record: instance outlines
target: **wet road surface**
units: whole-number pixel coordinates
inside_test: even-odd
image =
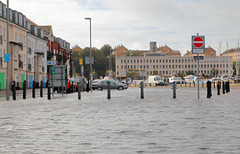
[[[234,89],[228,94],[217,96],[215,88],[213,91],[213,97],[209,99],[206,98],[206,89],[202,88],[200,92],[200,99],[197,99],[197,93],[196,88],[177,88],[177,99],[172,99],[173,95],[172,90],[168,87],[152,87],[150,88],[145,88],[145,98],[140,100],[140,88],[132,88],[122,91],[115,90],[111,91],[111,99],[107,100],[107,91],[95,91],[87,93],[82,93],[82,100],[77,100],[77,93],[67,95],[55,94],[54,99],[48,100],[45,92],[43,98],[37,97],[35,99],[28,97],[27,100],[18,99],[17,101],[0,101],[0,153],[60,153],[113,154],[142,153],[146,154],[151,153],[187,154],[191,153],[196,154],[217,153],[240,154],[240,90]]]

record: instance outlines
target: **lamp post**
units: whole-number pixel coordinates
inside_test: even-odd
[[[110,49],[109,62],[109,77],[111,77],[111,47]]]
[[[7,15],[6,13],[7,17],[7,54],[9,54],[9,0],[7,0]],[[10,70],[9,65],[9,60],[7,63],[7,72],[6,87],[6,100],[9,100],[9,91],[10,93],[9,88],[9,84],[10,86],[9,79],[9,68]]]
[[[90,22],[90,77],[91,75],[90,80],[90,91],[92,91],[92,82],[93,78],[92,69],[92,52],[91,47],[92,49],[91,36],[91,18],[87,17],[86,16],[85,20],[89,20]]]

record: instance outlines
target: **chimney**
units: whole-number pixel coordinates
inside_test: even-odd
[[[156,52],[156,42],[150,42],[150,53],[155,52]]]

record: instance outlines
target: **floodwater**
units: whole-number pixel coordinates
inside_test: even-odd
[[[55,94],[54,99],[48,101],[45,93],[43,98],[36,97],[35,99],[29,97],[27,100],[20,99],[16,101],[0,101],[0,153],[59,153],[106,154],[130,154],[134,153],[147,154],[152,153],[163,154],[214,154],[240,154],[240,98],[239,94],[240,90],[234,89],[229,93],[218,96],[214,88],[213,95],[210,99],[206,99],[206,88],[201,88],[200,94],[200,99],[197,99],[197,90],[193,88],[177,88],[177,98],[173,99],[172,89],[164,87],[144,88],[145,99],[140,99],[140,88],[135,87],[123,91],[111,90],[111,99],[107,100],[107,91],[95,91],[87,93],[82,93],[82,99],[78,100],[77,93],[67,95]]]

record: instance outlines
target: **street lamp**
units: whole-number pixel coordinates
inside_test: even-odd
[[[7,17],[7,45],[6,43],[7,47],[7,54],[9,54],[9,0],[7,0],[7,15],[6,13]],[[10,75],[9,71],[10,73],[9,69],[10,71],[9,62],[8,60],[7,65],[7,72],[6,87],[6,100],[9,100],[9,92],[10,94],[9,87],[10,83],[9,82],[9,73]]]
[[[91,47],[92,49],[91,38],[91,18],[87,17],[86,16],[85,20],[89,20],[90,22],[90,77],[91,75],[90,80],[90,91],[92,91],[92,82],[93,78],[92,69],[92,52]]]

